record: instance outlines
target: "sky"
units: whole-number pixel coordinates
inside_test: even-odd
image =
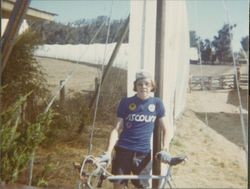
[[[249,0],[200,0],[194,1],[196,0],[187,0],[188,19],[189,25],[189,30],[195,30],[198,36],[200,36],[203,40],[207,38],[212,41],[214,37],[218,35],[218,31],[221,29],[224,24],[230,23],[231,25],[236,24],[236,26],[233,31],[233,47],[234,51],[238,51],[241,47],[240,40],[244,37],[249,35]]]
[[[249,34],[249,0],[186,0],[189,30],[195,30],[197,34],[202,39],[208,39],[212,41],[214,36],[218,34],[218,32],[224,24],[229,23],[238,25],[234,28],[233,35],[233,47],[234,51],[238,51],[241,47],[240,43],[241,39]],[[100,15],[109,16],[113,19],[118,19],[122,18],[125,19],[129,13],[130,7],[130,1],[126,0],[57,0],[32,0],[30,6],[36,8],[46,11],[58,14],[55,18],[55,21],[65,23],[74,21],[82,18],[88,19],[95,18]]]
[[[30,5],[31,7],[58,14],[59,15],[55,17],[55,21],[64,22],[70,22],[81,19],[85,18],[86,19],[91,19],[101,15],[108,16],[111,14],[113,19],[115,19],[126,18],[129,13],[130,8],[130,4],[128,0],[113,0],[115,1],[109,0],[32,0]],[[111,13],[112,10],[112,15]]]

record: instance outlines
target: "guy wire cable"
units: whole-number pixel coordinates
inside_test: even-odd
[[[198,38],[198,45],[197,43],[198,51],[198,60],[200,67],[201,83],[201,90],[205,92],[207,91],[203,89],[205,89],[204,81],[203,66],[201,58],[200,42],[200,38]],[[198,15],[197,0],[195,0],[195,26],[196,31],[198,34],[197,28],[198,30]],[[205,122],[208,127],[208,121],[207,110],[205,110]]]
[[[60,91],[65,85],[67,82],[73,75],[76,69],[76,68],[69,72],[69,73],[64,81],[61,85],[59,89],[59,90],[57,90],[48,104],[44,111],[45,113],[49,110],[57,96],[60,92]],[[35,156],[35,151],[33,151],[31,155],[29,166],[30,167],[29,170],[29,183],[30,185],[32,181],[33,167]],[[96,37],[101,30],[101,28],[105,25],[103,24],[102,24],[99,29],[95,34],[91,40],[90,42],[93,42]],[[84,54],[85,54],[88,48],[89,47],[87,47],[84,52]],[[79,64],[77,60],[76,62],[78,64]],[[105,23],[104,21],[103,23]]]
[[[245,129],[244,116],[243,118],[242,103],[241,96],[239,86],[238,76],[237,69],[236,65],[235,58],[233,50],[232,40],[233,34],[233,29],[230,28],[230,16],[226,5],[224,0],[223,0],[224,12],[225,10],[227,21],[229,26],[230,42],[230,48],[232,52],[233,63],[234,73],[236,77],[236,82],[237,92],[239,103],[240,118],[242,131],[243,137],[244,146],[245,150],[246,159],[246,163],[248,166],[248,142],[247,135]]]
[[[93,147],[92,141],[93,143],[93,137],[95,126],[96,119],[98,107],[100,95],[101,86],[102,80],[101,82],[103,73],[104,70],[104,66],[106,57],[107,44],[108,44],[110,30],[111,20],[113,5],[113,1],[112,1],[110,13],[108,21],[108,28],[106,38],[104,54],[103,61],[101,69],[101,74],[100,81],[98,87],[97,96],[96,100],[94,113],[93,122],[89,138],[89,146],[88,153],[86,154],[90,155],[92,151],[92,145]]]
[[[74,75],[76,70],[77,70],[77,69],[76,65],[75,68],[70,71],[67,75],[65,80],[62,83],[59,89],[55,91],[53,96],[52,97],[46,108],[44,112],[47,112],[49,110],[57,96],[58,96],[61,90],[72,76]],[[96,32],[90,41],[89,45],[90,43],[91,45],[103,27],[105,23],[105,20]],[[89,46],[87,46],[87,47],[83,53],[78,59],[80,60],[81,57],[86,54],[86,53],[89,48]],[[76,61],[76,64],[79,64],[80,61]]]

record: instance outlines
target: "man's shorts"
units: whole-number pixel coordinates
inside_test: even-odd
[[[150,175],[152,167],[151,158],[151,152],[147,153],[135,152],[122,148],[118,147],[115,147],[115,153],[114,157],[112,161],[112,174],[115,175],[129,175],[132,173],[135,175]],[[149,181],[144,179],[142,180],[131,180],[131,181],[134,185],[137,188],[147,188],[149,185]],[[124,179],[120,180],[116,180],[112,181],[114,183],[123,184],[127,185],[128,184],[128,180]]]

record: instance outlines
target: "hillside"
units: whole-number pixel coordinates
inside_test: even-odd
[[[187,100],[186,109],[180,117],[175,121],[176,133],[170,150],[173,155],[184,154],[188,155],[188,161],[174,168],[173,173],[174,181],[177,188],[247,188],[247,167],[245,161],[245,154],[243,150],[243,142],[240,121],[237,97],[235,91],[193,91],[187,94]],[[65,133],[61,133],[64,139],[47,146],[39,149],[36,157],[35,168],[35,176],[40,177],[42,176],[49,186],[57,188],[72,188],[76,186],[78,182],[78,176],[72,165],[74,161],[81,161],[83,157],[87,154],[89,139],[89,133],[77,134],[77,128],[75,127]],[[45,69],[48,76],[48,81],[54,89],[67,74],[72,65],[78,66],[77,70],[79,73],[66,86],[69,92],[85,90],[93,90],[94,78],[98,73],[95,68],[82,65],[76,65],[63,61],[54,60],[39,58],[38,60]],[[93,151],[94,156],[100,154],[105,148],[112,125],[108,125],[97,121],[94,136]],[[244,111],[245,125],[247,125],[247,101],[248,95],[247,90],[241,90]],[[219,74],[226,73],[231,69],[227,66],[223,71],[222,67]],[[110,183],[106,180],[104,188],[111,188]],[[196,73],[194,70],[199,68],[191,65],[191,72]],[[213,65],[208,68],[213,72]]]

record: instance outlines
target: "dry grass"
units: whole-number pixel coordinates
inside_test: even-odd
[[[236,94],[223,91],[196,91],[188,94],[188,98],[186,110],[180,118],[175,123],[177,129],[176,134],[171,146],[171,153],[174,155],[183,153],[188,155],[189,161],[185,164],[180,165],[173,169],[174,180],[178,188],[247,188],[247,183],[245,157],[244,152],[242,148],[243,144],[240,130],[239,113],[237,104],[234,100]],[[48,182],[48,186],[58,188],[74,188],[78,182],[78,175],[72,166],[72,162],[77,161],[81,161],[87,153],[89,142],[89,133],[91,123],[81,135],[77,133],[78,126],[74,125],[69,128],[61,130],[59,135],[63,140],[54,141],[53,145],[41,147],[37,153],[35,164],[35,178],[43,178]],[[93,149],[93,155],[98,155],[105,149],[109,134],[112,128],[112,124],[106,124],[102,122],[97,122],[94,134]],[[93,73],[84,75],[88,79],[84,86],[89,86],[93,84],[94,72],[92,68],[81,66],[86,73]],[[103,188],[111,188],[111,184],[106,180]],[[50,165],[51,169],[48,172],[44,171],[44,165]],[[208,114],[208,126],[204,120],[205,113]],[[245,92],[241,98],[248,98]],[[45,66],[57,66],[53,64],[46,64]],[[76,79],[75,84],[83,79]],[[68,85],[69,90],[75,87]],[[87,68],[93,71],[88,72]],[[244,109],[245,114],[249,113]],[[80,91],[82,88],[77,87]],[[50,67],[47,70],[53,69]]]

